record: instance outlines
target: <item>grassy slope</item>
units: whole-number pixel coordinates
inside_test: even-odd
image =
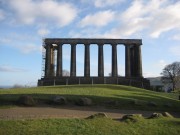
[[[144,135],[142,134],[151,135],[178,135],[180,131],[180,118],[169,118],[149,119],[145,119],[141,118],[137,120],[139,121],[134,123],[130,122],[121,122],[117,121],[107,118],[98,118],[93,120],[89,119],[49,119],[19,120],[0,120],[0,135],[36,135],[54,134],[65,135],[78,135],[82,134],[91,135],[119,135],[117,134],[126,135]],[[18,97],[23,94],[27,94],[31,95],[39,101],[46,101],[51,99],[55,95],[63,95],[67,97],[70,102],[82,96],[85,97],[90,97],[96,105],[101,105],[107,107],[123,108],[127,109],[162,110],[173,110],[180,111],[180,105],[178,100],[174,99],[175,95],[154,92],[132,87],[112,85],[98,85],[90,86],[88,85],[80,86],[64,86],[48,87],[28,88],[4,90],[0,90],[0,106],[8,106],[17,100]],[[147,106],[147,101],[154,101],[159,105],[156,107],[151,107]],[[164,103],[170,103],[174,106],[169,108],[164,107]],[[117,101],[119,104],[106,104],[106,101]],[[130,102],[137,100],[142,104],[140,105],[135,105]]]
[[[121,122],[109,119],[110,118],[99,118],[91,120],[83,119],[49,119],[27,120],[0,120],[0,134],[5,135],[46,135],[44,134],[51,135],[49,134],[56,135],[54,134],[63,135],[82,135],[80,134],[87,135],[140,135],[145,135],[143,134],[150,135],[179,135],[180,130],[179,125],[180,127],[180,119],[169,118],[149,119],[139,119],[138,122],[133,123],[131,122]]]
[[[111,107],[123,109],[131,109],[152,110],[159,110],[176,111],[180,111],[180,102],[176,99],[175,99],[177,95],[168,94],[164,93],[160,93],[146,90],[138,88],[126,86],[112,85],[80,85],[82,86],[76,85],[72,85],[74,86],[63,86],[47,87],[25,88],[17,89],[1,90],[0,93],[0,101],[1,101],[0,105],[1,107],[5,105],[5,104],[9,105],[16,101],[19,96],[23,94],[27,94],[31,95],[36,99],[39,101],[47,101],[51,99],[55,95],[63,95],[68,98],[69,102],[72,102],[80,97],[89,97],[93,100],[94,104],[95,105],[99,105],[107,107]],[[156,102],[155,103],[159,106],[155,107],[151,107],[146,104],[150,101]],[[164,105],[168,103],[170,103],[172,107],[165,107]],[[132,104],[135,100],[137,104],[137,105]],[[106,103],[110,101],[113,101],[109,103]]]

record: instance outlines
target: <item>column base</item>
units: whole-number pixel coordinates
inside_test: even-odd
[[[61,85],[73,85],[80,84],[78,85],[85,84],[92,84],[90,85],[97,84],[111,84],[124,85],[137,87],[141,88],[150,89],[150,84],[149,80],[148,80],[144,78],[135,78],[117,77],[58,77],[54,77],[52,78],[42,78],[39,80],[38,81],[38,86],[44,86]]]

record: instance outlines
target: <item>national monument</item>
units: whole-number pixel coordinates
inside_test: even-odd
[[[38,82],[38,86],[62,85],[79,84],[111,84],[128,85],[138,87],[149,88],[150,85],[149,80],[145,79],[142,74],[142,64],[141,51],[142,39],[95,39],[87,38],[89,39],[83,38],[45,38],[44,41],[43,46],[45,49],[45,66],[44,75]],[[76,76],[76,44],[83,44],[85,49],[84,62],[84,76]],[[103,45],[110,44],[112,48],[112,69],[111,76],[104,76],[104,64]],[[97,44],[98,48],[98,76],[90,76],[90,44]],[[63,53],[62,46],[67,44],[71,44],[71,49],[70,72],[70,76],[63,76],[63,68],[62,64],[63,62],[62,55]],[[125,77],[118,76],[117,52],[117,51],[117,45],[125,45]],[[54,53],[55,49],[57,52],[57,60],[55,64],[54,57]]]

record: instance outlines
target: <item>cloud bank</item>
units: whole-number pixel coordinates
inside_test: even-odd
[[[65,26],[69,24],[74,20],[77,15],[78,11],[77,10],[73,5],[69,3],[61,2],[50,0],[36,0],[38,1],[30,0],[8,0],[8,4],[13,12],[13,13],[15,16],[15,22],[19,22],[25,24],[44,23],[53,23],[61,27]]]

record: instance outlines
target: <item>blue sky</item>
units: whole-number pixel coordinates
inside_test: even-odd
[[[143,44],[142,47],[143,73],[144,77],[152,77],[159,76],[164,66],[175,61],[180,61],[180,0],[0,0],[0,85],[12,85],[16,84],[29,85],[35,85],[40,77],[41,79],[42,55],[41,47],[42,45],[42,39],[47,37],[50,38],[120,38],[135,38],[142,39]],[[84,45],[77,45],[77,75],[82,76],[84,72]],[[97,45],[91,45],[90,49],[91,65],[91,76],[97,76]],[[104,57],[105,75],[111,72],[111,45],[104,45]],[[118,45],[118,71],[120,75],[124,75],[124,70],[125,54],[123,45]],[[70,45],[63,45],[63,69],[70,70]]]

